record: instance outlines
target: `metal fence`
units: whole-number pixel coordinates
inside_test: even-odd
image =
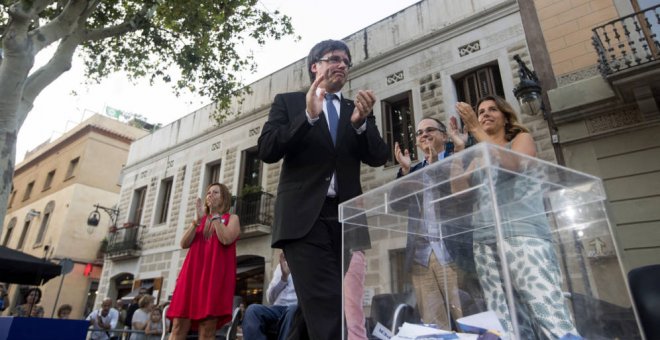
[[[592,29],[592,43],[596,50],[599,60],[598,68],[602,75],[606,77],[620,71],[655,61],[660,58],[660,4],[654,6],[636,13],[613,20],[605,24]]]
[[[235,213],[240,217],[241,225],[246,226],[257,224],[266,225],[270,225],[273,219],[274,201],[274,195],[266,192],[259,192],[255,193],[250,193],[236,199]]]

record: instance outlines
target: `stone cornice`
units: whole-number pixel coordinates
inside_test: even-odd
[[[15,177],[27,169],[35,165],[58,152],[84,136],[93,132],[122,142],[129,146],[133,140],[129,137],[118,133],[113,130],[100,126],[92,125],[88,125],[73,133],[62,140],[57,141],[47,149],[18,165],[13,173]]]
[[[242,127],[267,116],[271,102],[266,105],[262,105],[259,110],[255,110],[248,114],[242,115],[235,119],[221,124],[202,132],[196,136],[175,145],[159,151],[158,153],[140,160],[131,164],[127,164],[121,171],[125,174],[153,163],[160,159],[166,158],[170,155],[183,151],[201,143],[211,140],[229,131]]]
[[[519,8],[516,0],[509,0],[487,9],[487,11],[478,12],[466,18],[434,31],[428,34],[396,47],[384,53],[361,62],[352,69],[350,78],[356,78],[364,75],[386,66],[394,62],[423,51],[458,36],[475,30],[485,25],[499,20],[502,18],[519,12]],[[364,30],[368,30],[367,26]]]
[[[375,71],[392,63],[430,48],[453,38],[472,31],[487,24],[498,21],[502,18],[519,12],[519,8],[516,0],[508,0],[489,8],[485,11],[477,12],[470,16],[445,27],[435,30],[428,34],[414,39],[407,43],[394,47],[390,50],[377,56],[361,61],[351,70],[347,85],[350,90],[350,80]],[[201,132],[196,136],[171,147],[162,150],[158,153],[128,165],[123,169],[123,173],[128,173],[167,156],[187,149],[194,145],[217,137],[226,132],[251,123],[267,116],[271,103],[267,102],[257,108],[244,113],[235,119],[221,124],[211,129]],[[284,70],[291,67],[301,60],[299,60],[281,69]],[[368,27],[353,34],[349,37],[359,34],[370,28]],[[270,75],[257,81],[265,81]],[[304,91],[306,87],[299,90]]]

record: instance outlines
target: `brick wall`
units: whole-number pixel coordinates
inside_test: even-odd
[[[447,117],[445,115],[445,107],[442,95],[442,82],[441,75],[438,71],[421,77],[419,81],[420,85],[420,92],[422,104],[422,108],[421,113],[423,118],[433,117],[441,121],[445,121]]]
[[[612,0],[599,0],[595,1],[583,0],[534,0],[541,26],[551,59],[554,73],[558,76],[577,71],[596,64],[597,60],[597,55],[591,41],[592,33],[591,29],[618,17],[617,11]]]
[[[200,193],[201,172],[202,166],[202,160],[198,160],[193,163],[191,175],[191,179],[189,189],[188,197],[186,206],[185,217],[186,225],[179,227],[185,228],[187,224],[194,219],[195,215],[195,203],[196,199],[200,197],[200,195],[206,195]],[[206,190],[205,186],[202,190]],[[183,183],[180,184],[183,186]],[[180,207],[182,204],[179,204]]]
[[[143,212],[142,216],[141,221],[133,221],[136,223],[146,225],[147,227],[151,226],[153,211],[155,210],[150,208],[155,206],[156,202],[155,203],[157,193],[159,186],[159,181],[158,177],[152,177],[148,186],[145,200]]]
[[[179,225],[179,216],[181,211],[183,200],[183,187],[186,171],[186,166],[182,166],[177,170],[176,181],[173,190],[171,206],[172,206],[168,223],[167,234],[164,239],[163,246],[170,246],[175,245],[175,241],[176,230],[179,228],[185,228],[187,224]],[[189,212],[186,211],[186,218]]]

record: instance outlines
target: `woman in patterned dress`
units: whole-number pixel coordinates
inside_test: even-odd
[[[520,337],[524,339],[557,339],[569,334],[578,335],[561,289],[561,274],[553,245],[549,223],[546,217],[540,182],[532,180],[534,167],[512,161],[510,157],[502,157],[500,167],[511,171],[491,171],[491,177],[497,202],[516,202],[499,207],[502,226],[503,244],[497,244],[494,216],[487,206],[492,204],[490,191],[485,187],[479,194],[473,216],[474,233],[473,244],[476,267],[488,308],[496,313],[504,329],[510,334],[514,334],[511,313],[501,275],[502,261],[498,252],[498,246],[504,251],[509,270]],[[478,101],[476,114],[469,104],[461,102],[456,104],[456,109],[468,130],[478,142],[491,143],[531,157],[536,157],[535,143],[529,131],[519,123],[515,112],[509,103],[497,96],[486,96]],[[455,145],[455,153],[465,149],[466,134],[460,133],[456,119],[451,117],[449,133]],[[483,180],[477,172],[469,178],[451,175],[462,179],[455,180],[452,185],[454,192],[478,184]],[[474,160],[465,171],[470,174],[477,164]],[[524,172],[531,176],[515,176],[519,172]],[[475,226],[489,226],[484,229]],[[459,156],[456,162],[462,162]],[[462,165],[453,169],[462,169]]]

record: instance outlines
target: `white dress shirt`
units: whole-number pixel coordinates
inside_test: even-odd
[[[90,338],[93,340],[107,340],[114,335],[112,331],[116,327],[118,320],[119,314],[117,310],[113,308],[110,308],[107,315],[105,317],[102,315],[101,310],[95,310],[90,313],[86,320],[92,321],[93,328],[101,328],[97,321],[99,314],[104,325],[110,324],[110,329],[106,330],[101,330],[92,332]]]
[[[336,192],[335,190],[336,186],[335,181],[337,176],[333,173],[327,195],[329,197],[336,197]],[[340,107],[342,96],[341,92],[334,93],[337,97],[337,99],[333,100],[332,103],[335,107],[337,114],[341,115]],[[307,119],[310,125],[314,125],[318,120],[321,116],[317,116],[316,118],[311,118],[308,112],[306,112]],[[356,134],[362,134],[366,129],[366,119],[363,124],[359,128],[355,128]],[[323,112],[326,113],[328,112],[327,108],[328,102],[324,98],[323,103]],[[319,95],[322,89],[317,88],[316,94]],[[329,119],[325,119],[327,123],[329,129]]]
[[[280,264],[278,264],[274,273],[273,278],[270,283],[267,290],[267,301],[273,305],[286,306],[297,304],[297,299],[293,279],[291,274],[289,274],[287,282],[282,280],[282,273]]]

